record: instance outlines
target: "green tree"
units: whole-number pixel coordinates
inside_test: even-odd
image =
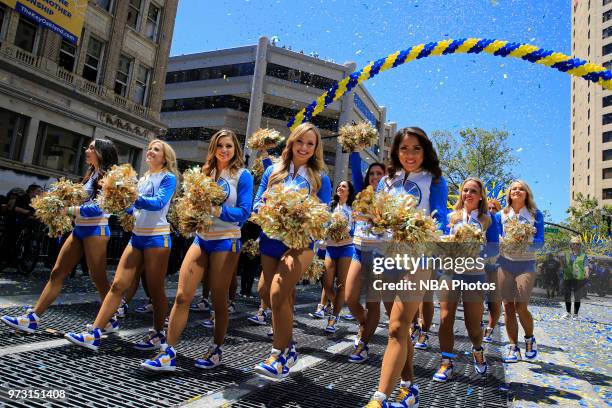
[[[514,177],[511,169],[519,160],[512,154],[512,150],[508,145],[509,134],[505,131],[500,131],[496,129],[488,130],[478,128],[470,129],[462,129],[456,135],[448,131],[434,131],[431,135],[431,139],[438,153],[442,170],[449,186],[449,193],[457,194],[462,182],[469,177],[478,177],[484,181],[493,180],[508,184]]]
[[[575,198],[574,205],[569,207],[567,211],[568,215],[568,225],[582,234],[595,234],[606,236],[611,234],[610,225],[612,222],[612,205],[606,205],[600,208],[597,198],[586,198],[582,193],[578,193]]]

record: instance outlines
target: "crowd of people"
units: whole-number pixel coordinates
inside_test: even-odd
[[[453,380],[455,316],[459,302],[463,301],[464,321],[472,347],[470,357],[477,375],[487,376],[488,367],[483,346],[491,340],[503,307],[508,346],[502,358],[507,364],[536,358],[538,354],[533,321],[528,306],[536,276],[536,259],[534,251],[505,251],[497,245],[511,223],[533,225],[532,247],[542,246],[544,238],[543,216],[526,181],[516,180],[509,185],[505,207],[488,200],[482,180],[471,176],[463,181],[453,211],[447,209],[448,189],[436,151],[426,133],[418,127],[401,128],[393,139],[388,164],[372,163],[362,177],[360,153],[351,152],[352,180],[339,180],[334,190],[325,171],[321,135],[315,126],[307,122],[293,129],[276,164],[261,151],[265,168],[258,187],[246,165],[241,147],[235,133],[224,128],[212,136],[202,171],[224,189],[225,201],[211,209],[215,220],[207,231],[198,231],[182,256],[177,291],[170,314],[164,286],[171,250],[177,239],[166,217],[179,183],[175,152],[162,140],[151,140],[145,154],[148,170],[138,182],[138,198],[127,211],[135,214],[135,227],[119,261],[112,283],[107,281],[106,266],[110,214],[104,213],[95,199],[101,191],[100,180],[118,160],[117,150],[110,140],[92,139],[86,151],[88,170],[82,181],[90,199],[82,205],[63,209],[64,213],[74,217],[74,230],[63,243],[47,283],[36,304],[21,316],[3,316],[0,321],[16,330],[37,332],[46,312],[60,294],[63,283],[83,254],[102,303],[94,322],[86,328],[65,334],[73,344],[96,351],[102,345],[103,334],[115,332],[141,280],[151,301],[141,309],[152,312],[152,330],[133,347],[158,353],[140,364],[147,371],[173,371],[190,310],[213,309],[209,323],[215,333],[207,352],[194,362],[197,368],[213,369],[222,363],[232,301],[237,290],[236,275],[240,268],[243,293],[249,293],[255,277],[259,277],[257,291],[261,302],[259,310],[248,321],[266,326],[271,319],[272,350],[254,369],[260,375],[277,379],[285,378],[299,359],[298,346],[293,335],[295,288],[315,256],[325,260],[320,303],[310,316],[328,319],[324,333],[335,333],[340,311],[346,303],[359,328],[347,361],[358,364],[368,360],[369,347],[383,308],[388,316],[388,341],[383,357],[378,388],[367,407],[417,407],[420,391],[414,380],[414,350],[428,350],[436,295],[440,302],[439,332],[440,366],[431,380],[444,383]],[[409,194],[416,198],[417,208],[435,219],[441,234],[452,234],[466,224],[482,232],[488,244],[482,247],[489,261],[483,270],[444,273],[423,267],[401,280],[456,280],[468,283],[495,283],[499,290],[441,290],[435,295],[431,290],[416,289],[407,297],[389,298],[372,289],[374,258],[384,255],[389,233],[374,234],[365,218],[354,216],[351,206],[356,194],[368,187],[392,195]],[[350,237],[341,241],[311,242],[307,248],[290,248],[277,238],[266,235],[248,219],[264,205],[266,191],[279,184],[305,190],[348,220]],[[581,281],[588,275],[588,261],[575,244],[560,266],[575,296],[574,313],[579,313]],[[241,244],[254,237],[259,241],[260,257],[254,259],[241,254]],[[399,384],[395,402],[388,399]],[[489,317],[484,318],[484,301],[488,304]],[[519,341],[519,323],[525,336]],[[195,296],[202,286],[202,298]]]

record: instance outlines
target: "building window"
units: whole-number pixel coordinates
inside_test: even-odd
[[[118,154],[118,159],[119,163],[129,163],[135,168],[139,168],[139,161],[141,149],[136,147],[113,140],[113,142],[117,150]]]
[[[612,44],[607,44],[602,47],[602,56],[607,55],[611,53],[612,53]]]
[[[588,112],[587,119],[590,119],[590,109],[588,109]]]
[[[76,58],[76,53],[77,47],[65,40],[63,40],[61,45],[58,64],[60,66],[68,71],[73,72],[75,66]]]
[[[612,69],[612,61],[606,61],[608,62],[604,62],[603,66],[608,70]],[[612,26],[611,27],[612,29]]]
[[[603,173],[602,176],[603,179],[608,179],[612,178],[612,168],[606,168],[601,172]]]
[[[249,62],[247,63],[243,63],[194,69],[168,72],[166,76],[166,84],[206,80],[253,75],[254,71],[254,62]]]
[[[35,164],[55,170],[75,174],[81,174],[84,163],[84,150],[86,143],[90,138],[85,136],[41,121],[38,130],[37,147],[35,157]]]
[[[587,159],[587,169],[590,169],[590,159],[591,158]]]
[[[590,103],[590,91],[587,95],[587,102]]]
[[[590,152],[590,140],[587,145],[587,152]]]
[[[141,5],[141,0],[129,0],[129,6],[127,20],[128,25],[138,31],[138,22],[140,13]]]
[[[603,133],[602,142],[603,143],[605,143],[612,142],[612,131],[608,131]]]
[[[145,31],[145,36],[156,42],[161,15],[161,9],[152,3],[151,3],[148,10]]]
[[[604,6],[612,2],[612,0],[603,0],[603,6]]]
[[[573,182],[575,182],[575,178],[573,176],[572,178],[572,185],[573,187],[575,183]]]
[[[14,112],[0,108],[0,157],[18,161],[21,160],[23,144],[25,137],[25,130],[29,118]]]
[[[112,13],[113,1],[114,0],[96,0],[96,4],[103,9],[110,13]]]
[[[612,95],[609,95],[602,98],[602,106],[604,107],[611,106],[612,104]]]
[[[16,32],[15,41],[15,45],[30,53],[34,53],[34,49],[36,44],[37,34],[37,25],[25,17],[24,16],[20,16]]]
[[[115,93],[125,97],[128,93],[129,82],[132,60],[122,54],[119,61],[115,83],[114,91]]]
[[[310,87],[327,90],[336,82],[335,80],[318,75],[292,68],[285,67],[280,65],[269,63],[266,69],[266,75],[296,83],[300,83]]]
[[[602,30],[602,39],[605,39],[611,36],[612,36],[612,27],[607,27]]]
[[[6,11],[6,7],[4,5],[0,4],[0,38],[3,39],[5,38],[4,31],[5,23],[4,25],[5,16],[7,15]]]
[[[612,123],[612,113],[607,113],[609,114],[604,114],[602,117],[602,125],[606,125]]]
[[[574,159],[575,155],[575,149],[572,149],[572,156]]]
[[[590,125],[588,125],[587,130],[587,135],[590,136]]]
[[[602,159],[603,161],[612,160],[612,149],[607,149],[602,152]]]
[[[86,55],[85,62],[82,75],[85,79],[92,82],[97,83],[100,77],[101,67],[101,62],[103,57],[104,47],[104,43],[98,40],[93,37],[89,37],[88,45]]]
[[[602,189],[602,199],[606,200],[611,199],[612,199],[612,188]]]
[[[142,65],[139,65],[136,71],[134,101],[142,105],[146,105],[147,101],[150,76],[151,70],[146,67]]]

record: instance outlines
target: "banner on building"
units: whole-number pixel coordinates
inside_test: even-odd
[[[46,27],[62,36],[68,41],[74,44],[78,44],[80,34],[82,30],[86,13],[88,0],[0,0],[0,3],[3,3],[42,26]]]

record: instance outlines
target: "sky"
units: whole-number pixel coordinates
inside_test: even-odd
[[[569,55],[571,50],[571,2],[567,0],[448,0],[389,0],[365,1],[331,0],[180,0],[171,49],[171,56],[256,44],[260,36],[279,37],[279,44],[309,53],[315,50],[322,59],[332,59],[338,63],[354,61],[359,69],[371,61],[421,43],[470,37],[488,38],[527,43]],[[364,83],[379,105],[387,106],[387,121],[396,121],[399,127],[416,125],[430,133],[435,130],[447,130],[455,133],[464,128],[505,129],[510,135],[509,142],[518,160],[512,172],[531,185],[538,208],[548,210],[555,221],[565,220],[569,199],[570,134],[570,76],[564,73],[518,59],[496,57],[485,54],[465,54],[421,59],[387,71]]]

